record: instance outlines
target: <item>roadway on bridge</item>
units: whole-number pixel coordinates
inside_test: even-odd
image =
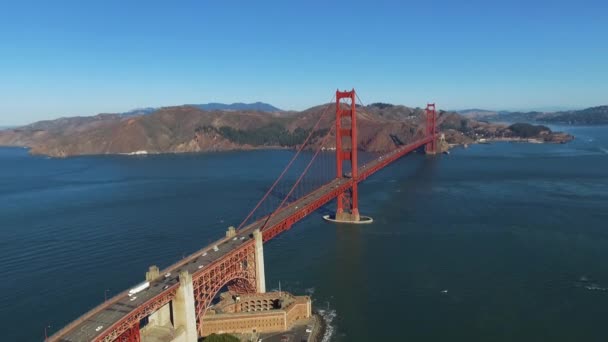
[[[165,291],[169,291],[175,286],[179,286],[179,278],[178,276],[181,271],[186,270],[191,274],[201,270],[200,266],[206,266],[221,258],[232,250],[240,246],[251,238],[244,230],[242,234],[237,234],[236,240],[231,239],[223,243],[218,245],[219,251],[213,252],[213,245],[206,247],[203,253],[198,252],[188,257],[189,261],[184,265],[172,270],[166,270],[172,274],[165,278],[164,273],[159,280],[151,282],[149,288],[130,297],[126,294],[116,302],[108,305],[107,307],[82,323],[61,338],[57,341],[74,342],[91,341],[103,333],[105,330],[129,315],[133,311],[150,300],[161,294]],[[96,329],[101,326],[99,330]]]

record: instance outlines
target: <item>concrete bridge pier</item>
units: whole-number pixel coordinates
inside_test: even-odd
[[[257,228],[253,233],[255,244],[255,261],[256,287],[256,293],[266,293],[265,276],[264,262],[263,247],[263,237],[261,231]]]
[[[150,265],[148,272],[146,272],[146,281],[148,281],[150,282],[160,278],[160,271],[158,267],[159,266],[153,265],[151,267]]]
[[[198,342],[195,308],[195,302],[192,277],[187,271],[182,271],[179,275],[180,286],[177,291],[176,296],[173,302],[173,315],[177,338],[173,341],[186,342]]]
[[[148,342],[171,341],[174,329],[171,320],[171,304],[167,303],[158,310],[150,315],[148,318],[148,324],[140,330],[140,334],[141,342]],[[152,282],[160,278],[160,270],[156,265],[152,265],[146,273],[146,281]]]

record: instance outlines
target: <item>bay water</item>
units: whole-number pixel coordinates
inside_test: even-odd
[[[317,212],[265,245],[267,288],[283,288],[295,294],[309,294],[328,322],[327,341],[606,341],[608,333],[608,126],[592,127],[558,127],[575,135],[577,140],[565,145],[502,143],[455,148],[450,155],[427,156],[418,154],[407,156],[363,182],[359,188],[361,213],[374,217],[374,224],[357,226],[327,224]],[[0,341],[41,341],[47,325],[51,333],[111,296],[143,280],[148,265],[166,266],[223,235],[226,227],[240,223],[292,156],[291,150],[143,156],[94,156],[57,159],[29,155],[24,148],[0,148]]]

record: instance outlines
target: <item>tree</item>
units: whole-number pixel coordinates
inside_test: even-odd
[[[251,130],[242,130],[233,128],[229,126],[223,126],[218,129],[210,126],[206,126],[201,128],[197,128],[197,132],[202,131],[208,132],[211,130],[217,132],[227,139],[241,145],[246,144],[254,146],[277,146],[292,147],[302,144],[310,133],[310,129],[296,128],[292,133],[277,123],[272,123],[265,126]],[[327,135],[328,129],[320,129],[313,133],[312,138]]]
[[[540,125],[534,125],[526,123],[516,123],[508,127],[512,132],[518,136],[525,138],[529,138],[538,136],[542,131],[548,132],[552,132],[548,127]]]

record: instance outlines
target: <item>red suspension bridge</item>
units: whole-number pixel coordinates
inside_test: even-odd
[[[412,141],[405,143],[395,138],[395,148],[380,155],[365,154],[362,159],[358,152],[357,95],[354,90],[335,93],[335,122],[329,115],[334,104],[327,106],[279,176],[237,228],[230,227],[223,238],[161,271],[153,265],[146,274],[146,282],[142,284],[143,290],[131,289],[119,294],[88,312],[50,337],[48,341],[141,341],[140,327],[150,324],[164,324],[172,330],[170,341],[196,341],[198,337],[205,336],[205,313],[218,293],[225,287],[238,292],[265,292],[263,243],[272,239],[335,198],[336,202],[336,214],[324,216],[327,220],[343,223],[369,223],[373,219],[360,214],[358,203],[358,183],[405,155],[423,147],[428,154],[437,153],[437,115],[434,104],[427,105],[423,119]],[[329,122],[330,128],[321,127]]]

